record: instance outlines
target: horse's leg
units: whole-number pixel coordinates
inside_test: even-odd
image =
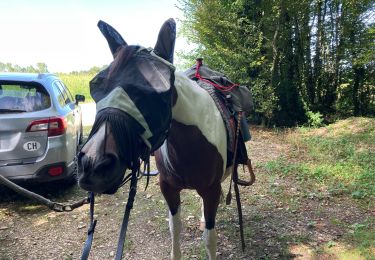
[[[215,228],[215,220],[218,207],[220,199],[221,191],[221,187],[219,183],[208,190],[209,191],[199,192],[203,200],[204,213],[205,223],[205,227],[203,235],[204,243],[205,243],[206,251],[209,257],[209,260],[216,260],[217,242],[217,236]]]
[[[199,229],[202,231],[206,230],[205,229],[205,222],[204,209],[204,205],[202,197],[200,200],[201,204],[201,213],[200,224]]]
[[[169,227],[172,241],[171,260],[177,260],[181,259],[180,239],[180,235],[182,226],[180,215],[180,191],[173,188],[167,182],[160,180],[160,187],[164,197],[167,202],[169,209]]]

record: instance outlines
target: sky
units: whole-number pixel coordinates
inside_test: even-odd
[[[177,8],[179,0],[37,0],[9,0],[0,2],[1,13],[0,18],[0,62],[4,63],[8,62],[22,66],[34,66],[39,62],[46,63],[50,72],[65,72],[87,70],[94,66],[100,66],[108,64],[113,60],[106,41],[97,27],[97,21],[102,20],[113,26],[122,36],[128,44],[137,44],[147,47],[154,47],[160,27],[167,18],[175,18],[179,29],[178,19],[184,18],[182,12]],[[187,46],[183,38],[177,37],[175,50],[181,50]]]

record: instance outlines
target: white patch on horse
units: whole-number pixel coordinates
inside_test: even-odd
[[[181,72],[175,72],[175,85],[178,97],[176,103],[172,109],[172,115],[173,119],[186,125],[193,125],[197,127],[211,144],[215,146],[223,159],[223,174],[226,168],[227,154],[227,137],[224,122],[220,113],[210,95],[204,90],[197,85],[197,83],[189,79],[186,75]]]
[[[169,210],[169,225],[172,242],[171,259],[173,260],[177,260],[181,259],[180,239],[180,235],[182,227],[182,224],[180,216],[180,207],[178,207],[177,213],[173,216]]]
[[[202,198],[200,198],[201,208],[201,215],[199,229],[202,231],[206,230],[205,229],[205,223],[206,225],[204,214],[204,203]]]
[[[98,131],[89,139],[87,143],[84,144],[81,151],[85,153],[86,156],[92,158],[96,158],[96,157],[98,153],[99,155],[101,146],[99,144],[104,140],[105,140],[106,129],[106,125],[104,122],[100,127]]]
[[[172,165],[169,157],[168,150],[167,140],[165,140],[159,150],[161,154],[162,159],[165,167],[168,173],[169,172],[173,172],[174,170],[173,166]]]
[[[217,240],[217,234],[215,229],[214,228],[212,229],[205,229],[204,234],[203,232],[203,237],[206,249],[206,251],[209,257],[209,260],[215,260],[216,258]]]

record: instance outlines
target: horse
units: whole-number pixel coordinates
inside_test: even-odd
[[[217,234],[215,228],[215,219],[222,192],[221,182],[229,175],[230,168],[227,164],[227,135],[223,119],[211,96],[181,72],[176,72],[172,64],[176,34],[176,25],[174,19],[169,19],[161,27],[154,49],[148,49],[135,45],[128,45],[118,32],[107,23],[100,21],[98,25],[108,43],[114,59],[108,68],[98,74],[90,83],[90,91],[97,105],[97,115],[91,132],[78,157],[78,183],[81,188],[98,193],[114,194],[122,183],[126,169],[133,169],[139,166],[139,160],[146,154],[154,153],[157,168],[160,174],[159,179],[160,188],[169,208],[169,226],[172,243],[171,252],[171,259],[181,259],[180,236],[182,223],[180,216],[180,193],[182,189],[195,189],[202,199],[202,209],[203,239],[209,260],[216,260],[217,242]],[[152,90],[156,95],[146,96]]]

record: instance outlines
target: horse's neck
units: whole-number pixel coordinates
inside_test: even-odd
[[[192,125],[197,127],[211,144],[215,145],[222,156],[224,162],[226,162],[227,152],[226,154],[227,138],[224,123],[220,113],[210,95],[204,90],[198,86],[196,82],[190,80],[187,76],[180,72],[175,72],[175,86],[177,94],[177,99],[172,111],[172,118],[180,123],[187,125]]]

